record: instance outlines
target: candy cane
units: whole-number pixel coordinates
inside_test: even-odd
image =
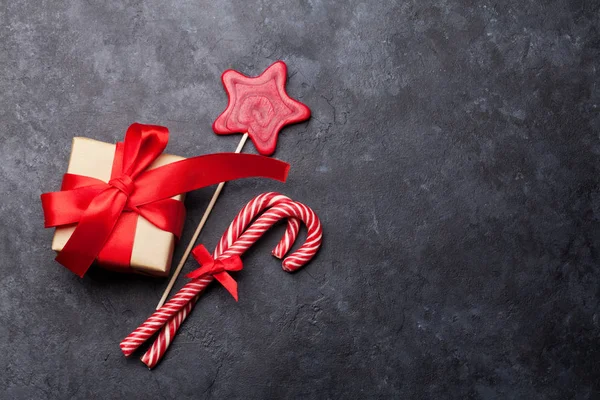
[[[159,309],[142,325],[120,344],[125,355],[128,356],[150,337],[160,329],[170,320],[173,313],[177,312],[187,304],[213,280],[212,275],[189,281],[172,299]],[[237,240],[244,230],[254,219],[261,212],[265,209],[283,201],[291,201],[288,197],[272,192],[259,195],[250,201],[239,213],[223,235],[214,254],[215,259],[226,250],[234,240]],[[299,224],[298,219],[289,219],[285,235],[280,244],[289,242],[293,243],[298,232]],[[279,244],[274,251],[279,249]]]
[[[239,244],[245,244],[248,248],[263,235],[256,232],[251,235],[245,235],[244,238],[240,238],[244,231],[262,211],[277,204],[292,202],[289,198],[278,193],[271,192],[260,195],[251,200],[237,215],[223,235],[213,254],[214,259],[227,257],[233,255],[241,255],[245,250],[240,248]],[[199,298],[200,294],[212,280],[212,276],[210,276],[191,291],[184,293],[188,302],[176,315],[165,323],[161,331],[149,350],[140,359],[150,368],[154,368],[163,356],[181,325]],[[284,257],[292,247],[299,231],[300,223],[298,218],[289,217],[287,227],[284,236],[272,252],[273,255],[280,259]],[[150,336],[156,332],[153,328],[151,332],[147,329],[132,337],[138,344],[134,347],[127,347],[126,356],[130,354]],[[238,244],[237,252],[233,253],[226,253],[234,242]],[[158,318],[162,319],[167,315],[158,313]],[[166,314],[172,316],[173,310]],[[273,225],[275,220],[265,231]],[[200,292],[194,296],[195,291]]]
[[[215,258],[226,251],[239,237],[253,220],[264,210],[280,202],[292,200],[287,197],[274,192],[269,192],[257,196],[244,206],[232,222],[221,238],[214,253]],[[283,251],[279,248],[286,243],[294,242],[300,227],[300,221],[296,218],[289,218],[288,225],[285,233],[280,243],[272,252],[279,258],[283,257],[287,251]]]
[[[300,203],[289,201],[281,203],[265,213],[253,224],[243,234],[232,246],[223,253],[221,257],[228,257],[241,254],[247,250],[250,246],[278,221],[283,218],[290,217],[300,218],[307,224],[308,230],[307,240],[303,246],[283,261],[284,270],[291,272],[298,269],[310,260],[319,248],[322,237],[322,232],[319,220],[311,209]],[[178,312],[164,327],[151,347],[142,357],[142,361],[150,368],[155,367],[166,351],[181,324],[197,300],[197,296],[189,300],[189,306]],[[285,238],[279,243],[285,254],[291,247],[294,241],[285,243]]]
[[[288,225],[284,236],[272,253],[280,259],[289,251],[298,233],[300,219],[307,225],[308,233],[306,242],[296,251],[283,261],[283,269],[289,272],[296,270],[308,262],[318,250],[323,236],[320,221],[311,209],[302,204],[276,193],[266,193],[255,198],[243,208],[223,235],[214,253],[215,260],[242,254],[269,229],[281,219],[288,218]],[[162,328],[161,332],[151,347],[141,359],[151,369],[159,362],[170,344],[172,339],[198,299],[200,294],[213,279],[209,274],[193,280],[184,286],[178,293],[121,343],[121,349],[126,356],[130,355],[144,342],[155,333]],[[262,214],[251,226],[247,226],[261,211],[268,207],[272,207]]]

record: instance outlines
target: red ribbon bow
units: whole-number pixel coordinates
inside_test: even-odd
[[[102,259],[103,254],[112,259],[117,258],[121,264],[129,265],[136,223],[131,224],[131,218],[137,218],[137,213],[159,228],[179,236],[185,211],[183,203],[170,197],[217,183],[247,177],[263,177],[285,181],[290,165],[280,161],[256,155],[227,153],[213,154],[186,159],[146,171],[151,164],[163,151],[167,145],[169,132],[166,127],[134,123],[127,130],[124,142],[117,144],[111,178],[108,183],[89,177],[71,174],[65,174],[60,192],[45,193],[41,195],[46,227],[53,227],[77,223],[76,228],[56,260],[79,276],[83,276],[95,259]]]
[[[237,282],[225,271],[238,271],[242,270],[243,266],[240,256],[234,256],[215,260],[203,245],[199,245],[192,250],[192,254],[197,261],[201,264],[201,267],[186,275],[186,277],[193,279],[207,275],[211,275],[223,285],[234,298],[238,302]]]

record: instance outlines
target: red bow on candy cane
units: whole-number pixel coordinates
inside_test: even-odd
[[[238,255],[215,260],[203,245],[199,245],[192,250],[192,254],[197,261],[201,264],[201,267],[186,275],[187,278],[195,279],[207,275],[211,275],[224,286],[227,291],[238,301],[237,283],[226,271],[238,271],[242,270],[243,266],[241,259]]]
[[[182,160],[150,170],[146,170],[166,147],[169,135],[166,127],[134,123],[128,128],[124,142],[117,144],[111,178],[108,183],[82,175],[65,174],[61,191],[41,194],[41,198],[45,219],[45,228],[78,223],[74,232],[56,259],[60,263],[79,276],[83,276],[96,258],[101,259],[104,251],[116,255],[120,264],[128,265],[132,250],[135,225],[132,233],[123,222],[134,213],[142,216],[159,228],[179,236],[183,218],[178,218],[184,211],[183,204],[170,197],[207,186],[231,180],[248,177],[263,177],[285,181],[290,166],[280,161],[257,155],[224,153],[200,156]]]

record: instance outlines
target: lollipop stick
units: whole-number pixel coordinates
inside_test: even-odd
[[[161,308],[173,287],[176,280],[183,266],[187,260],[191,251],[209,216],[226,182],[221,182],[217,187],[196,229],[194,234],[187,247],[162,296],[156,308],[157,309]],[[248,133],[245,133],[242,137],[234,153],[240,153],[242,150],[248,138]]]

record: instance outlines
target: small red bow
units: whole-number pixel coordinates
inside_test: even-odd
[[[242,270],[243,266],[240,256],[234,256],[215,260],[203,245],[199,245],[192,250],[192,254],[197,261],[201,264],[201,267],[186,275],[186,277],[193,279],[206,275],[211,275],[222,284],[229,293],[238,301],[237,282],[225,271],[238,271]]]

